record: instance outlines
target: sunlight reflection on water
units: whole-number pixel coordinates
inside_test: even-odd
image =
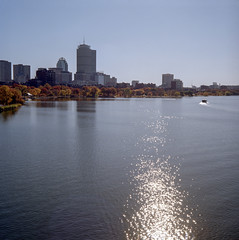
[[[193,225],[196,225],[196,221],[193,218],[192,210],[186,205],[184,201],[188,194],[188,193],[180,189],[179,164],[175,165],[172,165],[171,160],[177,160],[179,157],[163,156],[165,155],[160,156],[160,151],[170,139],[167,139],[167,130],[168,122],[175,117],[166,117],[155,121],[145,123],[146,128],[149,130],[149,135],[143,136],[140,140],[140,145],[144,144],[143,154],[137,156],[137,163],[134,169],[130,172],[131,182],[133,187],[131,195],[129,196],[125,205],[125,212],[123,216],[123,222],[126,222],[127,228],[125,232],[126,239],[194,239],[193,234]]]

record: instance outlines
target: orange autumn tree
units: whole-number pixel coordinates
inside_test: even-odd
[[[1,86],[0,87],[0,104],[7,105],[11,103],[13,94],[9,87],[5,85]]]

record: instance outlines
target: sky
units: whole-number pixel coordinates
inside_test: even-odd
[[[59,58],[63,57],[68,61],[69,70],[74,74],[76,70],[76,49],[83,41],[97,51],[97,70],[115,77],[121,82],[131,83],[132,79],[145,83],[154,83],[161,86],[163,73],[172,73],[176,79],[181,79],[186,87],[193,85],[199,86],[203,84],[210,85],[214,82],[223,85],[239,85],[239,0],[0,0],[0,59],[9,61],[13,64],[25,64],[31,66],[31,77],[34,78],[37,69],[55,67]]]

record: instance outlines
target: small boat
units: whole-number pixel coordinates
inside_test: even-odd
[[[208,100],[204,99],[200,102],[205,103],[207,103],[207,101]]]

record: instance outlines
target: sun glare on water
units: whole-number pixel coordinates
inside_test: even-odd
[[[188,194],[180,189],[179,167],[174,165],[172,167],[170,161],[172,156],[163,156],[155,158],[155,156],[159,156],[159,152],[157,147],[155,147],[155,154],[153,155],[144,154],[137,156],[138,163],[130,173],[132,188],[131,196],[130,194],[125,205],[125,212],[123,216],[123,221],[126,225],[127,229],[125,232],[126,239],[153,239],[168,240],[193,239],[193,225],[197,224],[193,219],[192,212],[184,201]],[[144,137],[142,141],[147,142],[147,147],[152,152],[152,145],[162,145],[166,142],[157,134],[159,136],[149,137]],[[153,133],[165,133],[165,126],[161,127],[163,128],[157,127],[158,130]],[[165,120],[157,123],[165,125]]]

